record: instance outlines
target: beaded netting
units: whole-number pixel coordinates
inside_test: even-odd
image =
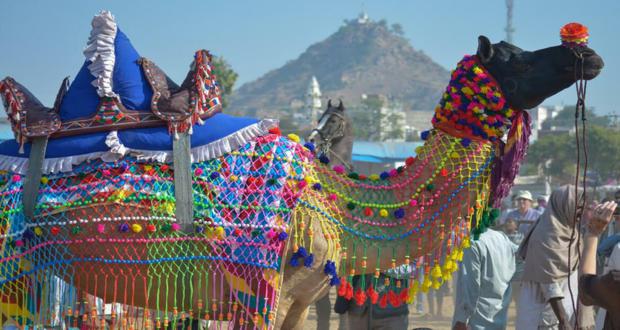
[[[342,231],[334,245],[340,252],[342,260],[339,264],[327,263],[324,271],[330,278],[330,284],[338,286],[338,294],[350,299],[361,305],[368,299],[383,306],[388,303],[395,306],[405,303],[411,303],[418,289],[426,292],[431,288],[439,288],[445,280],[449,280],[462,256],[461,250],[469,245],[470,231],[484,228],[491,220],[490,211],[487,207],[490,173],[494,152],[491,143],[474,142],[464,147],[460,140],[437,129],[427,133],[425,145],[416,150],[416,157],[409,157],[404,166],[376,175],[365,176],[354,172],[346,173],[343,166],[337,165],[331,168],[327,156],[320,156],[315,169],[319,182],[312,185],[313,189],[301,197],[298,213],[315,212],[304,217],[296,217],[295,248],[288,264],[298,266],[312,254],[306,249],[313,244],[304,241],[303,231],[310,219],[318,215],[321,222],[329,223]],[[393,279],[386,279],[384,285],[391,289],[379,296],[375,289],[381,272],[387,272]],[[360,275],[374,277],[371,287],[364,287],[365,280],[359,281],[361,287],[353,288],[351,284],[351,276]],[[403,265],[410,265],[410,269],[399,267]],[[411,279],[404,283],[403,278]]]
[[[220,158],[193,164],[194,225],[184,229],[175,219],[173,172],[170,165],[162,163],[144,163],[130,157],[111,163],[98,160],[76,166],[72,172],[45,176],[42,180],[35,219],[25,221],[21,200],[24,176],[4,171],[1,176],[0,201],[2,208],[0,219],[0,285],[3,309],[8,315],[19,315],[19,324],[79,326],[83,325],[121,327],[159,328],[194,319],[229,321],[229,326],[257,325],[261,328],[272,327],[282,278],[281,274],[291,220],[299,197],[306,189],[305,170],[310,153],[300,145],[278,135],[267,134]],[[102,302],[117,302],[103,309]]]

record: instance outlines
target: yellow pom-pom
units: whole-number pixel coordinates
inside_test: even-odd
[[[292,134],[288,134],[288,138],[292,141],[298,143],[300,142],[300,139],[298,135],[294,134],[290,133]]]
[[[142,231],[142,226],[139,224],[132,224],[131,227],[132,231],[136,233],[138,233]]]
[[[238,180],[238,177],[237,176],[233,174],[234,175],[230,175],[229,178],[229,180],[232,182],[234,182]]]
[[[369,177],[370,180],[374,181],[378,181],[380,178],[381,177],[377,174],[371,174]]]
[[[432,285],[432,284],[431,280],[427,277],[426,277],[423,282],[422,284],[422,288],[421,288],[423,293],[427,293]]]
[[[41,179],[41,183],[43,184],[47,184],[49,181],[50,180],[46,177],[42,177]]]
[[[459,251],[459,253],[457,257],[458,262],[459,261],[462,261],[463,257],[463,251]]]
[[[465,238],[462,243],[462,247],[465,248],[469,248],[471,244],[469,238]]]
[[[436,279],[442,276],[441,268],[437,265],[435,265],[432,270],[431,273],[431,277],[432,277]]]
[[[432,282],[432,288],[436,290],[437,290],[441,287],[442,283],[441,281],[437,280],[436,280]]]
[[[35,235],[40,236],[44,233],[43,232],[41,228],[39,227],[35,227],[34,230]]]
[[[450,154],[451,159],[452,158],[459,158],[460,156],[458,152],[454,151]]]
[[[314,183],[318,181],[314,178],[310,176],[307,176],[303,179],[305,180],[307,184],[312,185]]]
[[[452,279],[452,275],[453,274],[449,273],[445,275],[443,275],[444,282],[447,281],[453,280]]]
[[[407,300],[407,304],[411,304],[414,303],[415,298],[417,291],[417,287],[414,291],[414,286],[411,286],[409,289]],[[415,283],[417,283],[416,281]]]
[[[419,146],[415,148],[415,152],[417,156],[418,155],[422,153],[424,149],[423,146]]]
[[[389,214],[387,210],[385,209],[381,209],[379,212],[380,216],[383,217],[387,217]]]
[[[225,236],[225,231],[223,227],[219,226],[220,227],[215,228],[215,235],[216,235],[218,239],[223,239]]]

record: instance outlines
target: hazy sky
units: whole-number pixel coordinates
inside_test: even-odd
[[[444,67],[451,69],[463,55],[475,52],[478,34],[485,34],[495,41],[503,39],[506,13],[504,0],[468,1],[416,1],[376,0],[372,1],[324,0],[300,1],[292,0],[236,1],[154,1],[119,0],[109,1],[52,1],[4,0],[0,7],[0,77],[11,75],[30,89],[46,104],[51,106],[62,77],[69,75],[74,77],[83,61],[82,51],[89,34],[91,17],[102,9],[112,10],[119,26],[129,37],[140,54],[153,60],[177,81],[183,79],[195,50],[205,48],[225,57],[239,74],[239,84],[255,79],[295,58],[309,46],[329,36],[343,24],[343,20],[355,18],[363,8],[373,20],[385,19],[390,23],[400,23],[414,48],[422,50]],[[514,0],[515,43],[523,48],[532,50],[559,44],[559,28],[567,22],[578,21],[590,27],[590,44],[605,60],[606,66],[599,78],[589,84],[587,104],[594,107],[602,114],[620,110],[615,97],[620,93],[620,0]],[[574,104],[576,97],[573,87],[546,102]]]

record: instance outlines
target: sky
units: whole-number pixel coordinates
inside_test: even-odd
[[[292,0],[160,1],[156,0],[62,1],[5,0],[0,7],[0,78],[9,75],[26,86],[44,103],[51,107],[61,81],[66,76],[74,77],[84,60],[82,52],[89,35],[91,18],[102,9],[110,10],[116,18],[118,25],[128,36],[140,54],[153,60],[175,80],[180,82],[184,77],[195,50],[204,48],[224,57],[240,75],[236,88],[245,82],[251,81],[297,57],[312,44],[323,40],[337,30],[345,19],[353,19],[363,10],[374,20],[386,19],[388,24],[399,23],[415,49],[421,50],[447,69],[452,69],[463,55],[475,53],[478,35],[483,34],[495,42],[505,39],[506,9],[504,0],[472,0],[468,1],[446,0],[375,0],[371,1],[329,0],[298,1]],[[534,50],[559,44],[559,28],[566,23],[576,21],[590,28],[590,46],[602,56],[606,65],[600,76],[588,84],[587,106],[593,106],[598,114],[609,114],[620,110],[615,98],[620,90],[620,0],[514,0],[514,43],[523,49]],[[547,100],[545,104],[574,104],[577,96],[573,87]]]

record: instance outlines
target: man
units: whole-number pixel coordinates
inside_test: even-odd
[[[481,234],[479,239],[471,244],[471,248],[464,251],[462,266],[459,269],[456,291],[456,302],[453,320],[453,330],[478,329],[505,329],[507,325],[507,314],[511,296],[511,279],[515,271],[515,253],[518,247],[502,232],[490,229]]]
[[[531,227],[536,221],[542,213],[532,208],[533,199],[532,195],[529,191],[525,190],[521,190],[516,193],[515,198],[517,205],[517,209],[510,212],[506,215],[505,219],[512,219],[517,222],[518,227],[518,231],[525,235],[526,235]]]

